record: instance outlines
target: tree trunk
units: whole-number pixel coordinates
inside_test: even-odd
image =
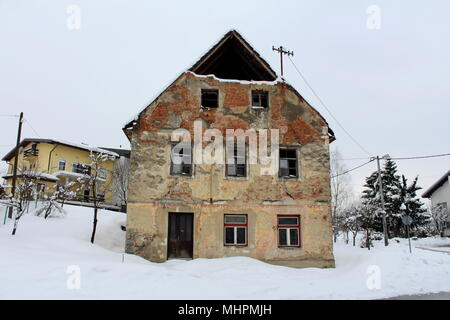
[[[95,236],[97,223],[97,207],[95,203],[94,205],[94,214],[93,229],[91,237],[91,243],[94,243]]]
[[[356,244],[356,239],[357,233],[354,233],[353,236],[353,246],[357,245]]]
[[[14,218],[14,225],[12,233],[12,235],[15,235],[18,223],[18,220],[20,217],[18,214],[21,207],[20,205],[20,207],[15,210],[17,210],[15,215]],[[14,210],[13,208],[12,212]]]
[[[370,235],[368,229],[366,232],[366,245],[368,249],[369,251],[370,249]]]

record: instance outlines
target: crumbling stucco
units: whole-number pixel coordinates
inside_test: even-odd
[[[283,83],[269,84],[244,84],[237,82],[223,82],[210,77],[197,77],[191,73],[185,73],[141,114],[131,133],[132,150],[128,197],[127,252],[137,254],[153,261],[161,262],[167,260],[168,212],[194,212],[194,257],[210,258],[239,255],[251,257],[274,263],[298,267],[334,267],[330,202],[329,165],[329,148],[328,127],[320,115],[289,86]],[[226,129],[280,129],[280,145],[296,146],[299,150],[299,178],[287,180],[261,174],[261,164],[248,165],[247,178],[225,177],[225,166],[217,164],[209,165],[205,164],[195,165],[192,177],[174,177],[170,175],[170,135],[172,130],[182,127],[194,134],[194,121],[198,119],[203,119],[203,129],[211,128],[218,129],[224,134]],[[248,245],[243,247],[223,246],[223,222],[224,214],[248,214]],[[277,248],[277,215],[294,214],[301,216],[301,248]],[[200,93],[203,88],[219,89],[219,109],[200,109]],[[254,109],[250,108],[251,90],[264,90],[269,92],[269,109]]]

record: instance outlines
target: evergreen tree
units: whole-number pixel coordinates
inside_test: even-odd
[[[395,220],[396,216],[399,212],[400,202],[400,177],[397,173],[397,166],[393,160],[388,159],[385,163],[381,171],[381,177],[383,185],[383,195],[385,204],[388,236],[392,236],[389,231],[394,227],[391,220]],[[366,178],[366,184],[363,186],[367,189],[363,191],[363,201],[367,203],[370,200],[372,206],[376,206],[381,209],[381,198],[379,192],[380,190],[378,182],[378,171],[374,171],[370,176]],[[373,229],[379,232],[383,232],[383,212],[378,209],[374,222]]]
[[[401,214],[399,219],[395,222],[398,227],[397,228],[396,236],[405,236],[405,229],[399,227],[403,225],[402,224],[401,217],[407,215],[412,218],[412,223],[410,227],[414,229],[420,233],[423,227],[430,223],[430,215],[428,214],[423,202],[421,202],[417,195],[417,191],[422,189],[418,184],[418,178],[417,176],[409,186],[407,180],[404,175],[402,175],[401,196],[399,210]]]
[[[381,172],[381,176],[383,185],[383,194],[384,198],[388,233],[389,237],[400,237],[405,235],[405,230],[401,220],[404,215],[408,215],[412,217],[413,221],[411,227],[419,231],[425,225],[429,222],[429,216],[423,206],[424,204],[417,198],[417,191],[422,188],[417,185],[418,177],[416,177],[411,185],[407,185],[407,180],[404,176],[400,177],[397,173],[397,166],[393,160],[389,159],[385,163]],[[381,209],[381,201],[379,192],[378,177],[378,172],[376,171],[366,178],[365,189],[362,196],[363,202]],[[372,228],[376,231],[383,232],[382,215],[382,211],[378,209],[378,212],[373,220]]]

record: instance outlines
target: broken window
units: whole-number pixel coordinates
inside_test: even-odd
[[[218,106],[218,95],[219,91],[216,89],[202,89],[201,92],[201,107],[206,108],[217,108]]]
[[[179,175],[186,176],[192,176],[192,147],[191,143],[187,142],[181,142],[179,143],[172,144],[171,155],[171,169],[170,173],[175,176]]]
[[[278,241],[279,247],[300,247],[300,216],[277,216],[278,224]]]
[[[247,215],[224,215],[224,241],[225,245],[247,245]]]
[[[242,177],[246,177],[246,144],[241,144],[233,143],[230,147],[227,143],[227,157],[226,174],[227,176]]]
[[[286,178],[297,178],[298,176],[298,167],[297,150],[295,149],[280,149],[279,152],[279,177]]]
[[[257,90],[253,90],[252,93],[252,108],[268,108],[268,93],[267,91]]]

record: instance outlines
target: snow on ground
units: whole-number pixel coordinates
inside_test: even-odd
[[[152,263],[133,255],[123,254],[125,232],[120,229],[126,218],[124,214],[104,210],[100,211],[96,241],[94,245],[89,243],[94,209],[64,205],[69,214],[65,217],[46,219],[27,214],[20,221],[16,235],[11,237],[12,222],[0,226],[0,299],[374,299],[409,294],[419,294],[444,291],[450,292],[450,254],[413,248],[413,254],[409,253],[407,239],[391,240],[391,245],[385,248],[380,240],[371,251],[339,242],[335,247],[336,269],[319,269],[315,268],[299,269],[271,265],[254,259],[239,257],[217,259],[173,260],[163,263]],[[81,269],[81,289],[68,289],[67,282],[74,274],[67,273],[68,267],[76,265]],[[431,238],[412,241],[413,246],[450,245],[450,239]],[[377,274],[380,270],[381,289],[368,289],[367,281]]]

